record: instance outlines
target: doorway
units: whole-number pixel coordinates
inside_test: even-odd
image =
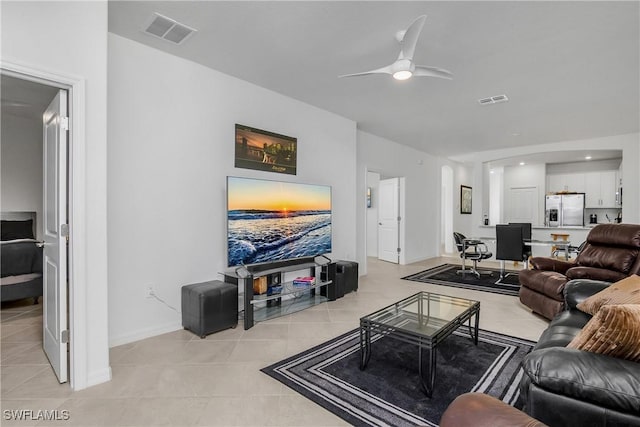
[[[69,115],[68,88],[33,76],[20,75],[3,69],[1,76],[2,108],[2,214],[9,216],[19,213],[31,215],[35,224],[33,236],[37,242],[34,246],[42,246],[42,295],[39,306],[28,310],[30,317],[41,318],[42,330],[40,334],[41,345],[60,383],[66,383],[69,378],[69,347],[68,302],[69,279],[66,268],[72,261],[67,258],[68,250],[67,242],[69,225],[67,213],[68,201],[68,131]],[[13,302],[13,308],[21,303]]]

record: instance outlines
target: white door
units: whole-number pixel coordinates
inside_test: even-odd
[[[399,253],[400,249],[399,234],[400,217],[399,214],[399,201],[400,178],[384,179],[379,182],[378,229],[378,259],[395,263],[399,263]]]
[[[44,224],[43,278],[44,282],[43,297],[44,301],[43,328],[43,342],[44,350],[60,382],[66,382],[68,377],[67,360],[67,344],[68,340],[67,319],[67,238],[68,234],[67,219],[67,131],[68,127],[67,108],[67,91],[60,90],[45,112],[43,118],[44,168],[43,172]]]
[[[538,193],[538,187],[524,187],[522,188],[509,188],[509,203],[507,211],[507,222],[518,222],[531,223],[535,225],[539,224]]]

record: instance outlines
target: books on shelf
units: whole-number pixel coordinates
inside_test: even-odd
[[[316,281],[315,277],[308,276],[310,277],[297,277],[297,278],[293,280],[293,286],[297,288],[307,288],[315,285]]]

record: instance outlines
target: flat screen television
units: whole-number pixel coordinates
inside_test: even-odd
[[[227,204],[228,266],[251,265],[297,260],[302,260],[329,253],[332,249],[332,237],[331,186],[316,185],[238,177],[227,177]]]

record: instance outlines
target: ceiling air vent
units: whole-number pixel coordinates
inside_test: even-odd
[[[194,29],[162,15],[154,13],[149,20],[143,31],[148,34],[171,42],[175,44],[180,44],[183,42],[197,30]]]
[[[480,105],[486,105],[499,103],[503,102],[507,102],[509,100],[507,96],[503,94],[486,98],[479,99],[478,101]]]

